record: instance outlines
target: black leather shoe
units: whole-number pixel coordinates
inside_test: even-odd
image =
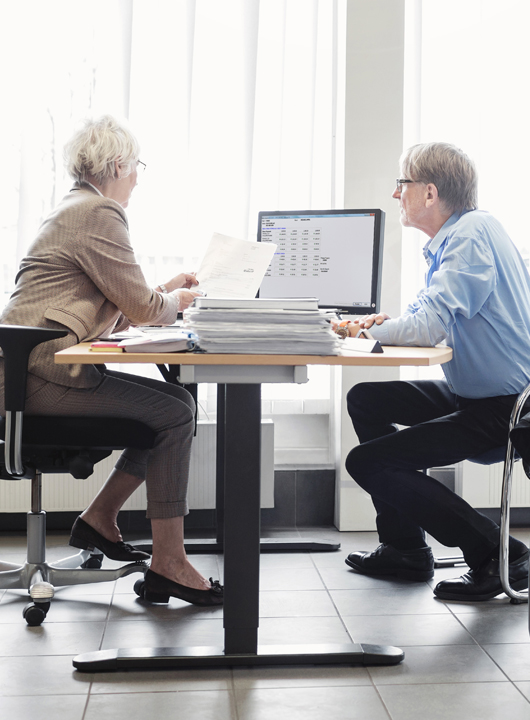
[[[214,581],[210,577],[211,588],[208,590],[201,590],[182,585],[167,578],[149,569],[145,575],[144,585],[142,589],[141,596],[146,601],[157,603],[167,603],[170,597],[181,599],[189,603],[202,606],[210,606],[223,604],[224,596],[223,586],[220,585],[219,581]]]
[[[477,570],[471,570],[459,578],[441,581],[434,589],[434,595],[440,599],[466,601],[485,601],[493,598],[503,593],[500,577],[499,561],[496,557],[484,562]],[[528,551],[519,558],[509,563],[509,576],[510,584],[514,590],[522,590],[528,587],[528,575],[529,553]]]
[[[77,548],[88,550],[98,549],[106,556],[110,559],[125,562],[132,562],[145,561],[150,559],[150,554],[137,550],[132,546],[122,541],[116,542],[112,542],[108,540],[93,528],[79,516],[75,521],[71,531],[71,536],[69,541],[69,545]]]
[[[388,544],[381,544],[374,552],[355,552],[350,554],[344,562],[359,573],[376,576],[381,575],[390,575],[407,580],[424,581],[431,579],[434,575],[434,561],[431,548],[427,547],[406,551],[401,551]]]

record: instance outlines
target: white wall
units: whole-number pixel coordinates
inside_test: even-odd
[[[398,161],[403,149],[403,103],[405,0],[349,0],[347,23],[345,149],[344,202],[346,208],[382,208],[386,214],[381,309],[393,316],[400,314],[401,281],[401,229],[396,201],[391,197],[399,169]],[[399,379],[399,369],[348,368],[335,371],[335,401],[332,413],[332,424],[338,443],[335,449],[335,459],[337,483],[336,524],[340,530],[368,530],[374,528],[374,510],[368,495],[357,486],[344,469],[345,456],[357,441],[344,406],[344,394],[357,381]]]

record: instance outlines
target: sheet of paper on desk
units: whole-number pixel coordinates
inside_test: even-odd
[[[220,234],[214,233],[196,275],[200,283],[198,289],[212,297],[230,298],[254,298],[257,292],[277,246],[272,243],[264,243],[242,240]]]

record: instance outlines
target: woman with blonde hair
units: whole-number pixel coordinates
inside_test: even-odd
[[[125,449],[96,498],[74,523],[69,544],[82,548],[98,547],[107,557],[121,561],[146,560],[149,556],[124,543],[116,521],[119,510],[138,486],[145,481],[147,492],[147,516],[152,523],[153,557],[145,578],[145,599],[166,603],[171,595],[199,605],[222,604],[224,591],[217,581],[207,580],[188,562],[183,541],[183,516],[188,513],[187,487],[195,408],[191,395],[183,388],[155,380],[109,370],[96,365],[54,365],[54,353],[66,347],[126,329],[130,325],[169,325],[176,321],[178,312],[186,308],[197,294],[193,289],[198,283],[193,274],[182,273],[153,288],[148,285],[131,247],[125,210],[136,185],[140,162],[138,142],[126,126],[109,115],[87,121],[65,146],[65,164],[74,181],[72,189],[43,223],[19,270],[14,293],[0,318],[1,323],[68,330],[66,337],[39,345],[30,358],[26,410],[30,414],[127,418],[141,420],[157,432],[153,450]],[[0,362],[0,401],[3,405],[3,362]]]

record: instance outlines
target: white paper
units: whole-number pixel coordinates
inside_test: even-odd
[[[199,285],[197,289],[211,297],[230,298],[254,298],[257,292],[277,246],[272,243],[264,243],[242,240],[220,234],[214,233],[196,275]]]

